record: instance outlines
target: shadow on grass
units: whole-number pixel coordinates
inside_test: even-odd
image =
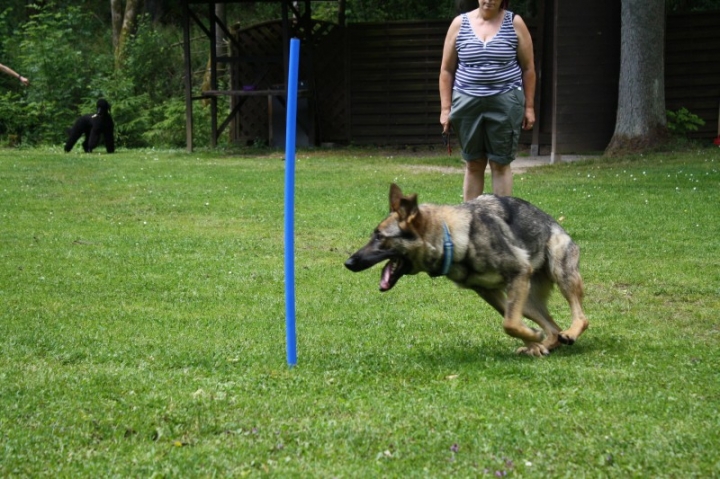
[[[517,349],[522,345],[518,342],[503,340],[494,342],[478,343],[472,343],[468,341],[458,344],[443,343],[430,348],[420,348],[407,354],[408,361],[414,361],[435,368],[451,369],[455,367],[461,367],[471,364],[486,364],[498,362],[514,363],[518,361],[533,361],[537,359],[515,353]],[[542,360],[551,361],[556,358],[590,357],[608,353],[613,354],[622,350],[621,344],[616,341],[601,340],[583,337],[575,344],[571,346],[562,346],[552,351],[550,355]]]

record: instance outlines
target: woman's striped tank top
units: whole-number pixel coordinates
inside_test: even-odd
[[[516,88],[522,88],[522,71],[517,59],[518,38],[513,26],[513,13],[506,10],[501,27],[495,36],[486,43],[482,42],[476,35],[472,28],[467,14],[462,14],[462,24],[456,40],[456,48],[458,52],[458,65],[455,76],[454,89],[462,93],[473,96],[488,96],[504,93]]]

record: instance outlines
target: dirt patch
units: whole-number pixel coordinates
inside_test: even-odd
[[[427,165],[407,165],[403,168],[413,171],[434,172],[445,174],[464,174],[464,169],[459,167],[450,167]]]
[[[428,165],[407,165],[403,168],[412,171],[433,172],[451,175],[453,174],[464,175],[464,167],[452,167]],[[526,172],[531,168],[548,164],[547,162],[537,161],[530,163],[526,161],[524,162],[516,160],[517,161],[512,163],[512,170],[513,174],[521,174]],[[489,174],[489,165],[486,171]]]

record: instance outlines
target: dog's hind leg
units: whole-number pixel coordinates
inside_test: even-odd
[[[570,327],[559,334],[559,341],[564,344],[572,345],[588,327],[589,323],[582,308],[583,290],[583,282],[579,270],[579,247],[567,238],[562,248],[551,248],[551,273],[562,294],[570,306],[572,321]]]
[[[105,143],[107,153],[114,153],[115,149],[114,134],[114,123],[111,117],[108,114],[105,119],[104,124],[103,135]]]
[[[70,152],[73,148],[78,140],[79,140],[83,133],[82,129],[77,125],[67,130],[68,138],[64,147],[64,152]]]
[[[562,343],[570,345],[574,344],[581,334],[589,327],[589,323],[585,315],[582,307],[583,289],[582,281],[579,273],[575,273],[576,278],[569,281],[568,285],[559,287],[561,291],[570,306],[572,321],[570,327],[559,334],[559,339]]]

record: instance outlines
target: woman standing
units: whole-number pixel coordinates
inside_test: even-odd
[[[441,105],[440,121],[444,133],[448,133],[452,126],[458,137],[466,165],[463,187],[464,201],[470,200],[483,193],[485,168],[490,161],[493,194],[509,197],[512,193],[512,173],[510,164],[515,158],[521,128],[531,130],[535,122],[534,99],[536,78],[531,37],[527,27],[521,17],[506,9],[510,0],[479,0],[479,8],[457,16],[449,27],[444,46],[439,82]]]

